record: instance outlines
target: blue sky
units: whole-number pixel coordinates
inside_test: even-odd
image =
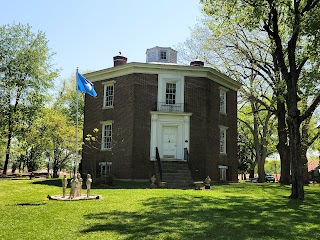
[[[22,23],[31,25],[34,31],[43,30],[49,41],[49,46],[55,53],[54,62],[57,68],[61,69],[60,79],[68,78],[73,75],[77,66],[80,71],[105,69],[113,66],[113,56],[117,55],[120,50],[128,58],[128,62],[145,62],[145,55],[146,49],[156,46],[173,47],[186,40],[190,33],[190,28],[194,27],[201,14],[199,0],[93,0],[89,1],[79,0],[57,0],[53,1],[39,0],[11,0],[1,4],[0,24]]]

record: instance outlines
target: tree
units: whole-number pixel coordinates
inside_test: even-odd
[[[181,51],[184,53],[188,52],[200,54],[202,59],[204,59],[215,68],[225,73],[234,79],[243,83],[243,88],[239,91],[240,101],[241,104],[250,106],[250,110],[246,109],[245,114],[241,114],[242,110],[240,106],[238,115],[240,130],[242,129],[241,124],[245,124],[248,129],[250,129],[249,134],[253,136],[254,151],[256,153],[253,155],[256,159],[253,163],[258,165],[259,182],[265,182],[264,171],[264,165],[266,157],[269,153],[268,148],[269,143],[274,141],[267,141],[271,137],[271,133],[275,127],[270,121],[276,111],[275,109],[274,84],[276,80],[274,76],[274,72],[270,65],[272,65],[272,58],[270,52],[270,47],[267,46],[265,36],[257,36],[242,29],[238,29],[237,26],[231,26],[225,31],[213,31],[205,27],[197,28],[193,32],[192,40],[188,40],[185,45],[189,51]],[[204,24],[210,24],[210,19],[206,19]],[[253,120],[249,122],[247,115],[251,116]]]
[[[79,129],[82,131],[84,119],[84,94],[79,92],[78,93],[78,105],[77,107],[76,87],[75,76],[71,76],[70,78],[64,79],[59,90],[58,97],[55,103],[54,102],[55,107],[59,108],[59,111],[65,115],[69,120],[75,124],[76,124],[77,119],[76,121],[77,111],[78,113],[78,121]]]
[[[53,172],[53,178],[59,177],[59,170],[71,164],[71,162],[74,158],[75,146],[75,139],[76,129],[74,124],[68,120],[68,119],[63,113],[59,112],[59,109],[52,108],[48,108],[45,112],[43,119],[41,119],[42,123],[41,125],[44,127],[44,131],[43,135],[47,142],[46,152],[46,156],[51,160]]]
[[[0,27],[0,95],[1,126],[3,124],[3,131],[6,141],[6,154],[3,173],[6,174],[10,156],[10,152],[12,139],[18,137],[20,133],[27,131],[29,123],[35,119],[40,108],[44,106],[48,90],[57,74],[57,71],[53,69],[51,62],[52,54],[48,46],[48,42],[43,32],[33,33],[30,26],[19,24],[13,24],[11,25],[5,25]]]
[[[235,22],[240,27],[247,31],[257,31],[261,34],[267,34],[274,52],[273,65],[279,69],[279,73],[284,81],[285,91],[284,96],[287,108],[287,115],[286,120],[288,127],[290,157],[292,177],[292,189],[290,197],[293,199],[304,199],[304,192],[303,163],[301,159],[301,138],[300,129],[302,122],[312,115],[320,101],[320,92],[314,97],[310,105],[303,112],[299,106],[300,96],[302,94],[300,82],[303,80],[303,76],[314,79],[312,86],[317,89],[319,77],[319,58],[317,52],[320,40],[319,36],[320,24],[320,18],[319,14],[320,6],[320,0],[286,0],[282,1],[270,0],[202,0],[203,10],[210,16],[214,18],[212,26],[217,27]]]

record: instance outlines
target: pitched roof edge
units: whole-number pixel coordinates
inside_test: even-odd
[[[232,79],[224,74],[213,69],[208,67],[201,67],[180,65],[155,64],[132,62],[126,64],[100,70],[84,74],[85,77],[92,82],[94,82],[113,78],[135,73],[158,74],[180,74],[184,76],[193,77],[206,77],[224,86],[236,91],[240,88],[242,84]]]

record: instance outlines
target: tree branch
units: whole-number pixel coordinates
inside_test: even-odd
[[[249,129],[252,134],[254,134],[254,131],[250,124],[243,120],[239,118],[238,117],[238,121],[239,121],[245,124]]]
[[[320,1],[320,0],[314,0],[316,1],[312,0],[308,0],[305,6],[301,12],[301,16],[302,15],[306,12],[309,11],[315,7]]]
[[[304,114],[300,116],[299,120],[301,121],[299,122],[302,122],[309,117],[310,117],[315,110],[318,106],[320,101],[320,92],[313,101],[311,105],[309,107],[304,113]]]

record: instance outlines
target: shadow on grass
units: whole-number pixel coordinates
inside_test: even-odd
[[[52,186],[56,186],[61,187],[62,185],[61,179],[44,179],[46,180],[42,180],[34,181],[33,184],[38,184]]]
[[[16,206],[39,206],[47,204],[45,203],[20,203],[16,204]]]
[[[125,212],[121,211],[103,212],[96,214],[89,214],[84,216],[87,228],[82,230],[81,233],[102,232],[100,231],[117,232],[124,239],[136,240],[141,239],[222,239],[235,239],[239,240],[250,239],[320,239],[320,231],[318,227],[320,223],[319,196],[319,192],[308,191],[308,201],[293,201],[286,198],[278,198],[264,199],[254,198],[250,199],[237,196],[232,196],[217,198],[206,196],[191,196],[193,195],[151,198],[143,202],[144,210],[139,212]],[[274,187],[262,186],[266,191],[272,193]]]
[[[103,186],[98,186],[94,185],[93,184],[92,189],[141,189],[150,188],[150,184],[147,182],[138,182],[118,181],[114,181],[114,184],[110,186],[107,185]],[[39,184],[44,185],[61,187],[62,185],[61,179],[44,179],[46,180],[38,181],[34,181],[33,184]],[[83,185],[83,189],[86,189],[85,181],[84,179]],[[70,188],[70,183],[71,179],[68,179],[68,185]]]

